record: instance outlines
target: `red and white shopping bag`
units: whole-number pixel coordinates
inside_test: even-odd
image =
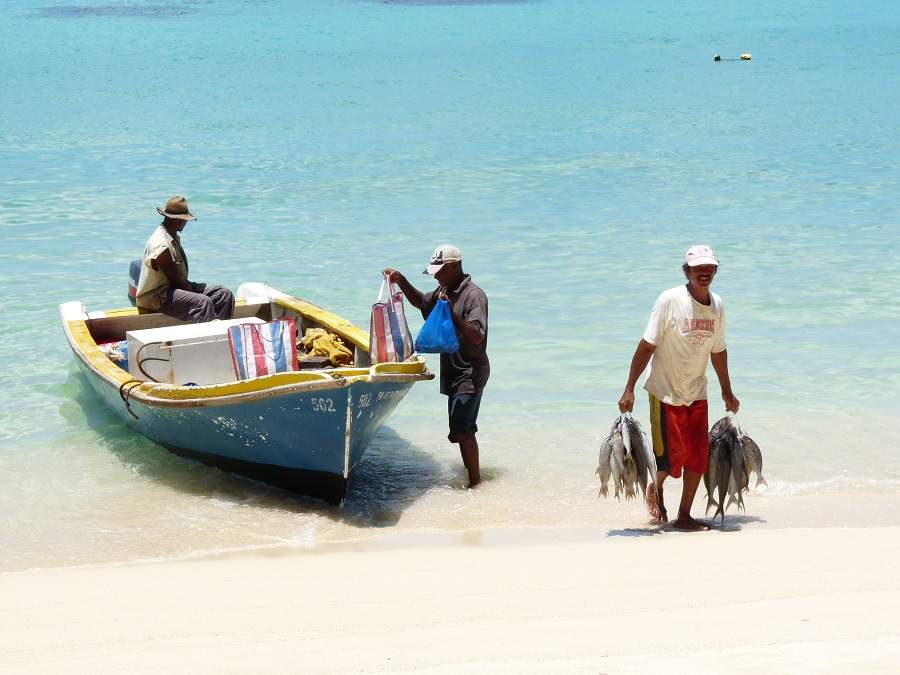
[[[405,316],[402,292],[384,278],[382,282],[377,301],[372,307],[370,327],[370,359],[372,363],[395,362],[404,361],[410,357],[413,351],[413,340]],[[388,289],[388,297],[386,303],[383,299],[386,282]]]

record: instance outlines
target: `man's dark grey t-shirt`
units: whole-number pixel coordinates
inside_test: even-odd
[[[483,290],[472,281],[470,275],[465,275],[457,288],[446,292],[453,306],[464,321],[470,322],[476,326],[484,340],[474,349],[465,347],[461,342],[460,350],[452,354],[441,354],[440,392],[449,396],[460,394],[474,394],[480,392],[485,386],[490,374],[490,365],[486,351],[488,335],[488,300]],[[426,319],[437,302],[441,288],[423,294],[422,316]]]

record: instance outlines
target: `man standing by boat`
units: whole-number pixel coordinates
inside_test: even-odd
[[[160,312],[191,323],[232,318],[234,303],[233,292],[222,286],[188,281],[188,261],[180,240],[180,233],[189,221],[196,218],[190,213],[185,197],[175,196],[168,200],[164,208],[155,210],[163,217],[163,221],[152,234],[145,247],[136,294],[136,304],[139,310],[145,312]]]
[[[439,299],[449,302],[455,330],[461,347],[455,354],[441,354],[440,391],[448,397],[449,441],[459,444],[461,455],[468,474],[469,487],[475,487],[480,481],[479,449],[476,437],[478,428],[476,423],[483,391],[490,374],[490,366],[486,350],[488,334],[488,301],[485,292],[471,280],[471,276],[463,272],[461,252],[456,246],[443,245],[434,250],[430,263],[422,273],[434,276],[439,286],[435,290],[423,293],[411,285],[400,272],[388,267],[383,271],[390,281],[398,285],[409,302],[427,318]]]
[[[709,290],[720,263],[712,249],[704,245],[695,245],[687,251],[682,268],[688,283],[665,291],[656,300],[645,332],[634,353],[626,386],[619,402],[620,412],[633,411],[634,386],[649,362],[651,370],[644,387],[649,392],[652,439],[657,461],[657,491],[648,485],[647,504],[655,522],[668,522],[663,496],[663,481],[668,477],[679,478],[684,470],[682,498],[674,527],[686,530],[709,530],[708,525],[689,516],[690,510],[700,481],[707,468],[708,444],[707,364],[711,361],[718,378],[726,410],[737,413],[740,403],[732,391],[728,369],[725,339],[725,309],[721,298]]]

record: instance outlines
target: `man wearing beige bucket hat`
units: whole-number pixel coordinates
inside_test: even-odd
[[[195,323],[232,318],[234,297],[231,291],[222,286],[189,281],[187,257],[181,243],[180,234],[188,222],[196,219],[189,210],[186,199],[182,196],[174,196],[167,201],[164,207],[155,209],[164,219],[150,237],[145,247],[136,294],[136,304],[140,312],[160,312],[184,321]]]

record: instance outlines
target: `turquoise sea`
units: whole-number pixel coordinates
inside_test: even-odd
[[[267,0],[8,0],[0,6],[3,64],[0,74],[0,305],[4,314],[0,355],[0,570],[198,555],[214,551],[377,538],[389,533],[455,532],[487,528],[641,525],[640,507],[597,502],[594,472],[598,442],[614,417],[630,358],[657,293],[681,282],[680,258],[691,243],[712,244],[723,261],[714,287],[728,305],[730,366],[744,427],[763,447],[770,490],[748,497],[748,506],[790,495],[900,491],[898,403],[900,399],[900,40],[900,5],[894,2],[754,1],[607,3],[593,0],[471,1]],[[434,383],[418,384],[374,442],[341,510],[178,459],[134,434],[105,409],[77,373],[58,321],[57,304],[74,299],[100,310],[126,305],[127,269],[158,222],[154,209],[175,193],[185,194],[198,219],[184,233],[193,279],[230,285],[259,280],[313,300],[366,327],[383,266],[396,266],[426,289],[434,282],[418,274],[435,246],[448,241],[462,248],[466,268],[490,296],[492,374],[479,421],[485,485],[466,492],[459,454],[445,439],[445,401]],[[712,372],[711,416],[724,412]],[[636,413],[647,422],[647,402],[640,397]]]

